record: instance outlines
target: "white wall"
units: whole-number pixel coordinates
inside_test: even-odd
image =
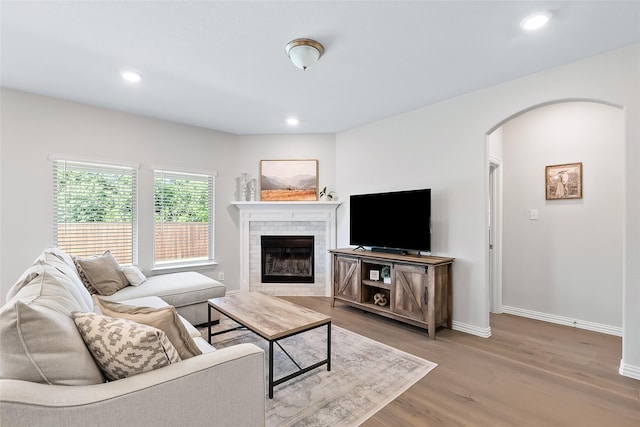
[[[506,123],[503,127],[504,157],[504,209],[503,304],[512,307],[602,325],[603,329],[622,330],[622,257],[624,193],[624,116],[621,109],[597,103],[571,102],[545,106],[526,113]],[[545,165],[583,162],[583,198],[571,200],[545,200],[544,177]],[[530,209],[539,210],[539,220],[529,220]]]
[[[216,197],[219,202],[216,207],[216,257],[218,271],[225,271],[225,281],[232,289],[238,280],[238,238],[225,202],[233,199],[234,178],[238,169],[236,165],[236,136],[214,131],[135,116],[2,88],[1,130],[2,148],[1,164],[2,234],[2,260],[1,294],[3,301],[8,289],[44,248],[52,244],[53,208],[52,164],[48,159],[48,153],[68,154],[90,158],[139,163],[139,265],[148,272],[153,263],[153,166],[217,171]],[[203,274],[213,275],[213,268],[202,269]]]
[[[432,187],[433,191],[432,210],[433,254],[457,257],[453,270],[454,290],[453,327],[481,334],[489,331],[488,276],[487,272],[488,248],[486,228],[488,167],[485,136],[510,117],[533,107],[557,101],[583,99],[601,101],[624,107],[625,156],[624,269],[623,360],[621,372],[640,378],[640,295],[640,198],[640,44],[631,46],[529,76],[338,134],[336,142],[336,188],[345,199],[350,194],[374,190]],[[339,245],[348,245],[348,215],[343,215],[339,220]]]

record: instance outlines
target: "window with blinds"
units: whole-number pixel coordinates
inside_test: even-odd
[[[54,177],[54,244],[73,256],[85,257],[110,251],[121,265],[133,264],[137,262],[137,245],[136,208],[137,168],[132,167],[53,159]]]
[[[154,251],[155,265],[176,263],[185,264],[212,261],[214,257],[214,192],[215,176],[176,172],[161,170],[154,170],[154,193],[155,207],[154,222],[155,228]]]

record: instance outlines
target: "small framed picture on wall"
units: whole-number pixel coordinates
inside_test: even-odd
[[[577,163],[563,164],[546,166],[545,170],[546,200],[569,199],[581,199],[583,194],[582,185],[582,162]]]

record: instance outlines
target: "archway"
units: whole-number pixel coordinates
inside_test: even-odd
[[[490,171],[497,158],[504,164],[504,196],[503,222],[496,234],[504,236],[503,244],[498,243],[499,251],[494,250],[501,275],[491,275],[492,267],[491,249],[487,248],[489,305],[503,297],[498,311],[615,335],[622,335],[622,255],[624,191],[621,184],[624,180],[624,115],[622,109],[607,103],[588,100],[561,100],[530,107],[502,121],[487,134],[487,199],[490,204]],[[582,162],[584,198],[576,200],[545,200],[544,166]],[[598,262],[593,262],[596,254]]]

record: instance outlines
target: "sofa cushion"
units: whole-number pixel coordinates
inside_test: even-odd
[[[48,266],[52,267],[68,279],[67,288],[73,298],[86,310],[90,311],[93,305],[91,297],[82,283],[76,271],[75,267],[70,267],[56,254],[48,249],[39,255],[30,267],[26,269],[19,279],[9,290],[6,296],[6,301],[10,300],[20,293],[23,288],[32,283],[33,279],[44,273],[43,266]],[[33,292],[28,293],[33,297]]]
[[[170,306],[158,308],[134,306],[106,300],[94,295],[94,300],[100,308],[102,314],[113,317],[126,319],[157,328],[163,331],[178,352],[182,360],[198,355],[202,353],[194,342],[192,338],[180,319],[174,307]]]
[[[91,311],[93,305],[93,301],[91,295],[83,284],[76,267],[71,257],[58,248],[49,248],[44,251],[43,254],[46,263],[54,267],[64,274],[74,285],[73,292],[74,296],[80,297],[89,309],[86,311]]]
[[[120,266],[110,251],[106,251],[103,255],[89,258],[83,258],[75,257],[74,259],[81,277],[88,282],[87,290],[93,288],[96,292],[102,295],[111,295],[121,289],[129,285],[129,283],[124,274]]]
[[[200,273],[191,271],[188,271],[148,277],[146,281],[139,286],[135,287],[129,286],[106,298],[115,301],[120,301],[144,297],[152,294],[161,298],[170,305],[178,308],[183,306],[206,301],[211,298],[225,296],[227,286]]]
[[[87,349],[69,314],[73,311],[91,309],[80,294],[87,291],[60,270],[59,260],[47,259],[47,254],[43,253],[9,292],[8,302],[0,309],[0,378],[9,378],[41,383],[64,385],[84,385],[100,383],[104,381],[103,377]]]
[[[44,250],[45,253],[49,253],[55,256],[62,261],[77,275],[76,267],[71,256],[69,255],[61,249],[57,247],[50,247]]]
[[[181,360],[176,348],[172,345],[164,332],[156,328],[125,319],[120,319],[94,313],[73,312],[72,316],[79,331],[87,346],[106,377],[111,380],[121,379],[163,367]]]

